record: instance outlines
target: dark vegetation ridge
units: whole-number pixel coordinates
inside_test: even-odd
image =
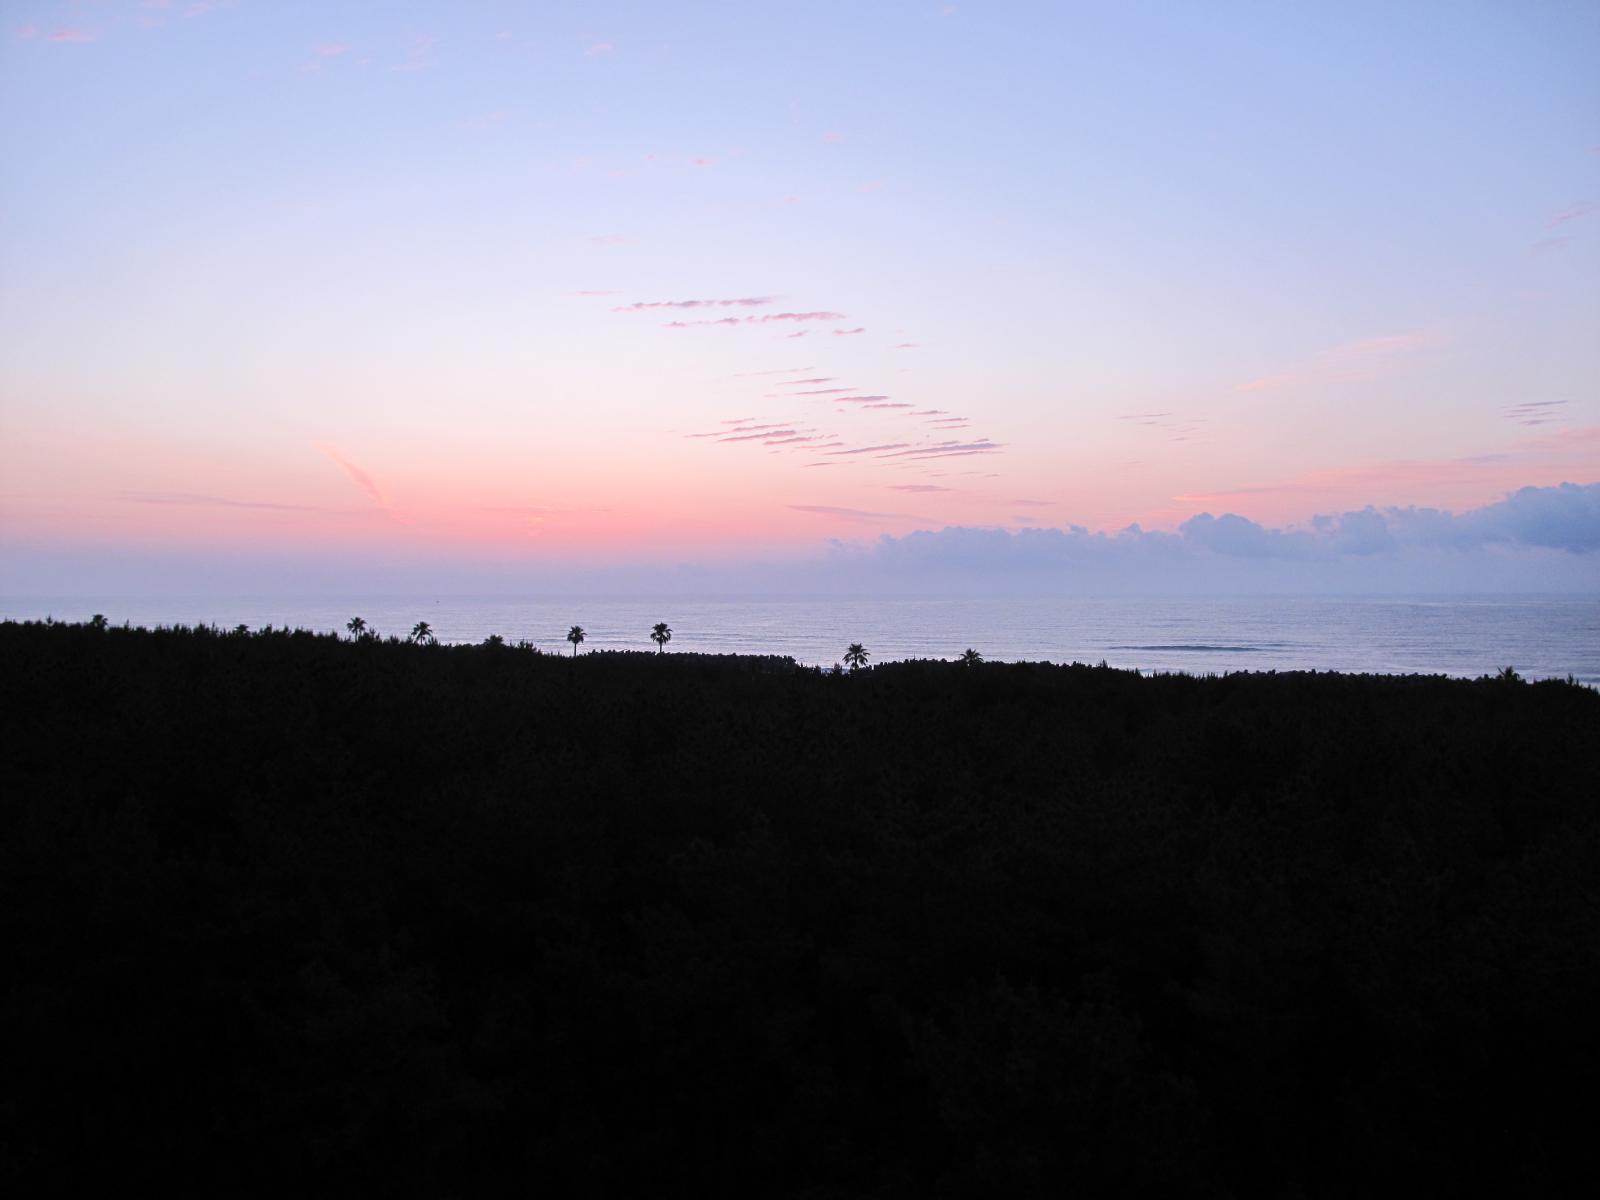
[[[554,1195],[1056,1196],[1063,1193],[1360,1196],[1387,1192],[1548,1194],[1593,1134],[1600,1014],[1600,694],[1567,684],[1299,674],[1145,678],[1106,668],[908,661],[835,677],[778,660],[657,653],[542,656],[518,648],[0,624],[0,909],[6,983],[0,994],[0,1173],[66,1192],[108,1173],[130,1192],[155,1182],[214,1192],[476,1195],[516,1183]]]

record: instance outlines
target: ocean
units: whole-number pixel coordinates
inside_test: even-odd
[[[583,649],[655,650],[647,635],[655,621],[668,621],[674,633],[667,651],[788,655],[803,663],[832,665],[852,641],[864,644],[875,662],[912,658],[953,658],[970,646],[990,660],[1106,663],[1147,672],[1221,673],[1234,671],[1303,670],[1479,676],[1510,665],[1528,679],[1571,676],[1600,685],[1600,596],[1496,596],[1282,597],[1195,597],[980,601],[936,599],[807,600],[681,599],[660,602],[576,597],[396,597],[289,598],[269,597],[0,597],[0,618],[84,621],[98,611],[117,624],[291,627],[340,632],[358,614],[381,634],[404,634],[424,619],[443,643],[474,643],[492,634],[567,654],[566,631],[575,623],[587,630]]]

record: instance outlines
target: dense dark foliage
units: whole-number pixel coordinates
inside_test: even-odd
[[[1314,675],[1143,678],[1106,668],[910,662],[831,676],[775,659],[646,654],[543,656],[515,646],[447,647],[325,637],[0,625],[0,910],[5,950],[0,1170],[65,1191],[108,1169],[129,1189],[180,1180],[188,1190],[475,1194],[522,1182],[556,1194],[1035,1195],[1088,1192],[1338,1196],[1510,1186],[1541,1195],[1588,1138],[1600,1058],[1599,694],[1570,684]]]

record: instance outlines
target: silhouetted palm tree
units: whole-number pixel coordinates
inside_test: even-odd
[[[567,635],[567,640],[572,643],[574,656],[578,653],[578,645],[586,639],[586,631],[579,625],[572,626]]]
[[[346,627],[354,641],[361,639],[368,629],[367,622],[359,616],[355,616],[348,621]]]
[[[970,666],[980,665],[984,660],[981,653],[972,648],[969,648],[964,651],[959,660],[963,665]]]
[[[484,646],[499,648],[505,645],[502,635],[495,633],[487,636],[484,641]]]
[[[667,623],[661,622],[654,625],[650,637],[658,645],[658,652],[664,652],[664,646],[672,637],[672,631]]]
[[[421,645],[433,645],[436,641],[430,626],[426,621],[419,621],[412,629],[410,639],[413,643]]]
[[[102,614],[97,613],[93,615],[89,623],[89,627],[98,631],[105,631],[108,627],[108,619]]]
[[[861,643],[851,643],[844,656],[844,660],[853,672],[866,665],[870,655]]]
[[[247,624],[241,623],[234,628],[233,633],[238,636],[247,636],[249,633],[249,628]]]

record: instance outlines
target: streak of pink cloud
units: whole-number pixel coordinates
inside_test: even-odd
[[[1548,223],[1552,227],[1585,217],[1600,209],[1600,205],[1590,202],[1581,202],[1570,206],[1554,215]]]
[[[369,496],[378,507],[388,510],[392,507],[387,496],[371,475],[352,462],[331,445],[323,443],[317,447],[348,474],[351,479]]]
[[[676,300],[645,302],[637,302],[612,308],[613,312],[633,312],[662,309],[692,309],[710,307],[754,307],[773,303],[775,298],[770,296],[755,296],[723,299],[687,300]]]

